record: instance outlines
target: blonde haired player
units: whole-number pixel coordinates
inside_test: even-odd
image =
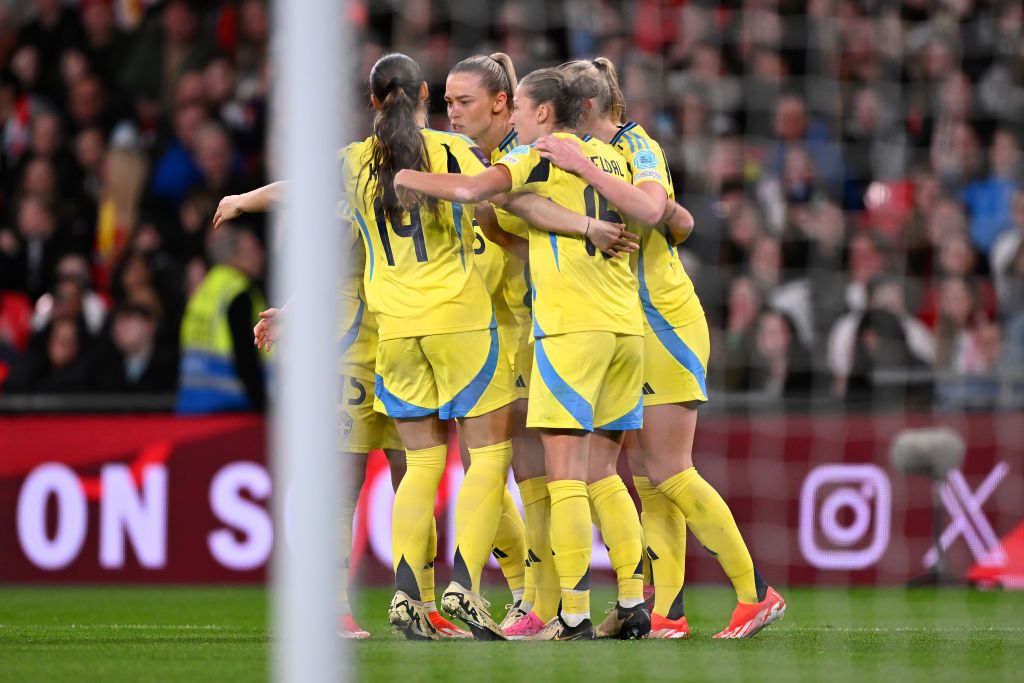
[[[544,448],[551,508],[551,543],[561,588],[561,610],[537,635],[538,639],[565,640],[594,638],[589,615],[589,575],[591,520],[587,480],[592,436],[596,429],[605,439],[620,443],[623,431],[641,426],[642,325],[635,280],[625,260],[605,257],[585,236],[564,236],[529,225],[529,255],[533,287],[533,335],[535,340],[527,425],[540,430]],[[531,147],[520,145],[484,173],[471,177],[402,171],[395,179],[400,193],[418,193],[454,201],[477,202],[511,190],[534,192],[583,215],[612,217],[613,213],[594,188],[542,160]],[[607,172],[626,177],[625,161],[616,150],[598,141],[582,142],[571,133],[581,120],[583,104],[578,88],[555,69],[541,69],[524,78],[516,92],[513,122],[522,142],[530,142],[549,132],[580,146]],[[623,538],[623,549],[631,542],[631,561],[620,579],[620,599],[631,612],[622,629],[623,637],[643,637],[649,628],[649,618],[642,604],[642,579],[636,574],[642,551],[636,509],[630,504],[620,517],[610,515],[605,534]]]
[[[682,594],[685,541],[684,521],[704,547],[716,557],[735,588],[738,602],[728,626],[714,637],[721,638],[747,638],[783,615],[786,603],[759,575],[728,507],[716,490],[698,475],[691,458],[698,406],[708,400],[704,378],[710,351],[706,319],[691,282],[679,260],[675,248],[692,230],[692,218],[674,202],[674,189],[662,149],[637,122],[622,122],[625,107],[613,64],[602,57],[592,62],[573,63],[575,72],[599,74],[609,87],[596,101],[585,132],[617,147],[630,164],[633,185],[643,191],[656,206],[667,206],[660,218],[630,225],[641,237],[641,246],[635,258],[644,315],[644,425],[629,452],[640,452],[641,459],[631,461],[642,475],[634,478],[644,506],[644,529],[657,585],[651,637],[688,637],[689,627],[684,616]],[[591,163],[573,146],[552,137],[539,141],[537,147],[543,157],[585,179],[615,203],[634,195],[618,179],[595,172]]]

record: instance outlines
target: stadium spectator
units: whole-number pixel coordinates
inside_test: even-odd
[[[713,354],[711,360],[712,365],[717,367],[709,373],[710,379],[726,391],[740,392],[745,390],[753,384],[751,376],[757,323],[762,310],[762,300],[760,292],[749,277],[742,276],[731,279],[728,300],[728,311],[725,329],[715,340],[713,348],[722,350],[721,356]]]
[[[795,94],[787,94],[780,98],[774,111],[774,130],[776,139],[767,157],[767,172],[776,177],[783,177],[789,151],[796,149],[805,152],[806,158],[825,184],[827,189],[833,196],[838,197],[844,180],[842,156],[835,141],[831,137],[823,123],[810,120],[803,99]]]
[[[895,315],[883,310],[871,310],[864,314],[857,326],[850,375],[842,394],[848,407],[856,410],[873,409],[891,409],[896,407],[926,405],[931,395],[931,384],[923,370],[923,365],[915,359],[907,343],[901,322]]]
[[[102,393],[166,393],[174,391],[177,372],[177,359],[174,350],[157,344],[156,335],[158,324],[156,312],[141,304],[127,303],[114,311],[109,331],[97,344],[97,348],[90,360],[90,389]]]
[[[104,298],[91,288],[91,278],[88,261],[81,254],[72,253],[64,256],[57,262],[55,272],[57,283],[53,291],[42,295],[36,302],[31,324],[33,330],[38,331],[48,326],[51,320],[57,317],[76,317],[80,314],[86,330],[94,336],[100,333],[106,320],[108,307]],[[61,282],[73,281],[78,300],[74,316],[63,309],[59,297],[61,293]]]
[[[27,195],[18,202],[16,218],[16,231],[0,230],[0,288],[17,290],[28,294],[33,301],[50,289],[53,281],[53,271],[55,264],[66,248],[63,237],[58,232],[55,210],[42,199],[33,195]]]
[[[810,353],[801,341],[794,321],[784,312],[769,309],[761,314],[757,322],[750,383],[747,389],[767,398],[807,399],[813,390],[813,378]]]
[[[989,175],[987,179],[969,184],[964,191],[963,199],[970,217],[970,235],[974,245],[987,255],[1000,233],[1010,226],[1011,197],[1020,186],[1021,176],[1021,156],[1018,141],[1008,129],[996,130],[989,152]]]
[[[202,181],[202,171],[197,162],[198,135],[207,119],[206,107],[200,103],[187,103],[177,109],[174,118],[174,136],[166,144],[163,150],[156,159],[149,185],[149,190],[154,197],[164,202],[170,211],[175,210],[188,192]]]
[[[253,281],[262,277],[264,264],[263,250],[256,236],[248,230],[228,225],[211,234],[209,245],[210,258],[214,263],[188,302],[181,327],[181,356],[176,410],[181,413],[200,413],[230,410],[263,409],[265,401],[265,384],[263,362],[252,341],[252,329],[258,318],[258,313],[266,308],[262,295]]]
[[[203,28],[192,3],[188,0],[168,0],[160,10],[158,19],[144,28],[124,69],[123,84],[140,100],[147,104],[158,101],[168,108],[174,105],[178,82],[184,74],[195,69],[202,69],[216,53],[213,43],[203,32]]]
[[[998,298],[1000,312],[1005,315],[1012,315],[1024,311],[1024,268],[1022,263],[1021,254],[1024,249],[1024,191],[1018,190],[1012,199],[1011,228],[1002,233],[996,242],[990,255],[990,263]]]
[[[121,88],[118,75],[126,63],[131,47],[129,37],[117,26],[115,13],[114,0],[81,0],[79,4],[81,23],[84,34],[81,46],[91,72],[95,73],[104,81],[108,91],[116,92]]]
[[[80,325],[72,318],[55,318],[48,328],[34,335],[25,358],[13,368],[4,389],[8,393],[77,393],[86,389],[89,369],[85,363],[85,340]]]
[[[868,305],[866,311],[855,310],[845,314],[835,322],[827,338],[827,362],[833,378],[833,391],[838,396],[842,396],[852,369],[857,330],[860,323],[867,311],[883,311],[897,317],[901,324],[908,347],[915,360],[930,367],[935,360],[935,342],[931,331],[919,320],[907,313],[905,292],[901,279],[888,275],[882,275],[870,282],[868,289]]]

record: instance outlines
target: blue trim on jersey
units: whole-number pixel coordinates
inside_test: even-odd
[[[639,254],[638,265],[639,293],[644,312],[650,326],[659,340],[674,359],[690,372],[697,381],[703,395],[707,395],[704,367],[696,355],[677,334],[672,326],[657,309],[651,299],[644,272],[644,262],[641,248]]]
[[[610,431],[622,431],[642,428],[643,399],[642,394],[636,406],[623,416],[609,423],[596,427],[599,429]]]
[[[635,132],[629,132],[626,137],[632,141],[635,142],[636,148],[638,151],[642,149],[649,149],[649,146],[645,140]]]
[[[476,376],[448,402],[440,407],[438,411],[440,419],[445,420],[465,417],[476,405],[493,379],[496,371],[499,351],[499,340],[495,321],[492,313],[492,325],[489,332],[491,338],[488,355]]]
[[[630,121],[623,125],[615,135],[614,135],[609,144],[614,146],[618,141],[623,134],[628,131],[637,126],[638,124],[635,122]]]
[[[530,310],[533,323],[533,334],[535,338],[541,338],[546,336],[539,324],[537,320],[536,309],[535,305],[537,297],[536,289],[531,281],[530,287],[532,298],[532,304]]]
[[[556,269],[560,271],[559,257],[557,241],[557,237],[555,233],[549,231],[549,237],[551,246],[553,253],[554,258],[556,265]]]
[[[499,144],[498,149],[499,151],[504,153],[508,151],[508,149],[518,146],[518,138],[516,130],[513,128]]]
[[[355,340],[358,335],[365,306],[364,302],[360,296],[359,301],[359,305],[355,316],[353,322],[338,343],[337,350],[337,356],[342,357]]]
[[[437,413],[435,409],[426,408],[409,403],[399,398],[389,391],[384,385],[383,379],[381,375],[375,373],[375,395],[382,402],[389,417],[405,418],[422,417]]]
[[[535,342],[535,358],[536,366],[544,383],[559,402],[576,421],[587,431],[593,431],[593,407],[567,383],[560,376],[554,368],[543,347],[543,339],[538,338]]]
[[[465,251],[465,246],[462,238],[463,234],[462,225],[462,221],[464,208],[462,203],[452,203],[453,222],[459,239],[460,249],[460,257],[464,271],[466,270]]]
[[[353,210],[369,252],[369,261],[368,265],[369,273],[369,279],[372,280],[374,269],[374,256],[373,245],[370,237],[369,232],[364,220],[359,211],[354,209]]]

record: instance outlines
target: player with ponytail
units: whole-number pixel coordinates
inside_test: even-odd
[[[656,585],[651,637],[673,638],[688,637],[689,629],[683,610],[685,526],[715,555],[736,590],[738,604],[728,627],[715,637],[749,637],[784,613],[785,601],[760,578],[727,504],[693,466],[692,451],[698,407],[708,400],[705,377],[710,348],[707,321],[691,282],[681,264],[676,249],[694,227],[691,215],[675,202],[672,181],[661,146],[636,122],[624,121],[625,106],[614,66],[607,58],[564,64],[563,69],[578,75],[589,74],[602,80],[605,86],[595,98],[584,131],[615,146],[627,160],[632,173],[632,186],[595,171],[591,162],[563,140],[548,137],[536,144],[542,156],[560,167],[578,174],[623,209],[627,198],[636,199],[635,189],[641,190],[647,201],[631,204],[641,212],[626,211],[631,229],[642,237],[634,262],[644,314],[644,427],[637,435],[629,435],[628,450],[642,504],[644,533]]]
[[[475,207],[464,203],[430,200],[406,210],[397,198],[393,180],[406,169],[440,172],[453,170],[470,175],[484,171],[486,159],[468,138],[425,128],[427,87],[419,66],[407,56],[395,53],[383,56],[370,73],[370,101],[376,112],[372,137],[347,147],[343,155],[346,194],[367,252],[364,282],[368,310],[377,318],[379,338],[376,363],[375,409],[394,418],[406,453],[407,470],[396,492],[392,522],[396,593],[389,610],[390,622],[412,639],[433,639],[438,635],[429,618],[433,604],[434,499],[445,468],[449,418],[458,420],[472,460],[455,504],[456,538],[453,579],[441,598],[446,610],[464,620],[478,639],[504,639],[480,594],[480,576],[489,556],[502,509],[502,499],[512,452],[510,435],[511,405],[515,398],[511,368],[500,348],[490,297],[474,265],[472,221]]]

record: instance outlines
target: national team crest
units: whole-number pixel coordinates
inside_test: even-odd
[[[339,417],[339,428],[342,440],[347,440],[351,434],[353,426],[353,419],[347,411],[341,410]]]

